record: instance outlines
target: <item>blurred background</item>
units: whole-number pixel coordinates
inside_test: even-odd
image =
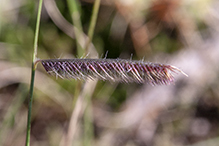
[[[183,70],[189,77],[176,74],[176,83],[166,86],[154,86],[139,84],[114,83],[99,81],[87,81],[63,80],[48,75],[39,63],[36,74],[32,115],[31,146],[66,146],[70,145],[79,146],[83,145],[90,146],[202,146],[217,146],[219,142],[219,25],[219,0],[102,0],[99,11],[93,39],[88,52],[88,56],[77,48],[77,42],[72,20],[70,1],[60,0],[44,0],[41,19],[38,48],[38,58],[42,59],[59,58],[79,58],[87,56],[87,58],[118,58],[148,61],[174,65]],[[25,145],[27,113],[32,54],[38,4],[38,0],[0,0],[0,145],[5,146],[17,145]],[[87,35],[93,8],[94,0],[78,0],[76,6],[78,10],[78,22],[81,26],[82,39],[79,43],[83,47]]]

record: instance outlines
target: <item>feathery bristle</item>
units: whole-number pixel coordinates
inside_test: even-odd
[[[89,78],[92,79],[96,78],[102,80],[107,80],[113,82],[124,82],[129,83],[133,82],[140,83],[149,83],[153,85],[165,84],[169,84],[174,81],[173,73],[181,72],[186,75],[186,74],[174,66],[155,63],[151,63],[140,61],[127,60],[119,59],[50,59],[46,60],[40,60],[45,69],[49,74],[57,76],[61,78],[65,78],[70,79],[70,78],[77,79],[81,79],[85,80]]]

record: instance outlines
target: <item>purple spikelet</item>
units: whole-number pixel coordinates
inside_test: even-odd
[[[107,80],[113,82],[124,82],[129,83],[133,82],[142,83],[149,83],[153,85],[165,84],[169,84],[174,81],[173,73],[181,72],[185,75],[182,71],[175,67],[174,66],[154,63],[150,63],[141,61],[137,61],[118,59],[51,59],[47,60],[40,60],[45,69],[49,74],[57,76],[61,78],[65,78],[70,79],[70,78],[77,79],[81,79],[85,80],[88,78],[92,79],[96,78],[102,80]]]

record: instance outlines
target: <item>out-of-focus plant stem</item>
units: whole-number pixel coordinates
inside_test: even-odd
[[[92,145],[92,141],[94,137],[93,124],[92,126],[93,120],[92,103],[92,95],[88,94],[85,97],[87,105],[86,109],[85,107],[84,120],[84,146],[87,146]],[[101,0],[95,0],[92,13],[90,24],[88,32],[88,38],[85,49],[85,53],[88,54],[89,46],[93,38],[93,35],[96,24],[98,14]]]
[[[69,8],[70,13],[72,18],[73,24],[77,29],[74,29],[75,37],[76,37],[77,49],[77,53],[79,57],[83,56],[85,52],[84,53],[84,49],[83,46],[79,45],[81,44],[79,43],[83,36],[83,35],[82,31],[83,32],[80,16],[80,8],[79,8],[80,6],[78,1],[76,0],[67,0]]]
[[[80,6],[78,0],[67,0],[68,5],[69,9],[72,19],[74,27],[73,27],[75,35],[77,48],[77,55],[80,57],[84,55],[85,53],[83,46],[80,45],[80,40],[83,39],[83,31],[80,16]],[[82,107],[79,97],[81,90],[82,84],[79,80],[76,85],[75,92],[73,101],[73,105],[72,110],[73,108],[72,115],[70,121],[67,137],[66,145],[68,146],[72,145],[73,139],[75,132],[78,119],[80,111]],[[77,104],[79,105],[76,105]]]
[[[80,57],[89,53],[88,50],[91,41],[92,41],[94,30],[96,23],[98,13],[100,4],[100,0],[96,0],[94,4],[91,20],[88,32],[88,39],[85,45],[86,46],[80,46],[80,44],[79,43],[83,36],[82,34],[83,34],[82,26],[80,18],[80,5],[79,5],[77,0],[67,0],[69,8],[72,17],[73,25],[78,29],[74,29],[75,34],[76,38],[77,46],[77,55],[80,56]],[[82,85],[79,81],[77,87],[76,85],[75,93],[75,97],[73,103],[73,109],[76,110],[76,108],[74,108],[78,105],[75,105],[79,99],[78,97],[81,93],[82,94],[85,96],[82,98],[86,99],[85,103],[87,104],[86,107],[86,109],[84,113],[84,128],[85,126],[84,133],[84,142],[83,140],[84,145],[88,146],[92,144],[91,143],[93,138],[92,116],[92,112],[90,104],[91,104],[91,99],[92,95],[90,93],[86,94],[83,94],[83,92],[88,92],[80,89]],[[73,141],[74,130],[77,123],[78,122],[73,122],[71,119],[70,123],[74,124],[73,125],[69,125],[68,137],[68,141],[67,144],[68,144]],[[75,111],[75,116],[74,114],[71,116],[76,117],[77,117],[78,114]]]
[[[38,14],[37,17],[36,27],[34,39],[34,47],[32,61],[32,68],[31,79],[29,95],[29,99],[28,112],[27,123],[26,140],[26,146],[30,146],[30,140],[31,124],[31,116],[32,108],[33,96],[34,82],[36,66],[37,56],[38,39],[39,33],[40,21],[42,6],[43,0],[39,0]]]
[[[86,94],[84,98],[85,98],[87,106],[86,104],[86,106],[84,114],[84,137],[83,144],[84,146],[88,146],[92,145],[92,141],[94,137],[93,122],[93,117],[92,102],[92,95],[88,94]]]
[[[100,5],[100,1],[102,0],[95,0],[94,4],[93,9],[91,20],[88,32],[88,40],[86,44],[85,51],[86,55],[88,52],[89,46],[93,38],[93,35],[96,24],[98,14]]]

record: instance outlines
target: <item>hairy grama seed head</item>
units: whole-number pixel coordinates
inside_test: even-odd
[[[57,77],[71,79],[78,79],[87,80],[88,78],[92,79],[96,78],[100,80],[108,81],[113,82],[122,82],[129,83],[133,82],[140,83],[149,83],[152,85],[169,84],[173,82],[174,78],[173,74],[179,72],[187,76],[186,74],[179,69],[173,66],[169,65],[139,61],[128,60],[118,59],[49,59],[47,60],[40,60],[45,69],[48,73]]]

